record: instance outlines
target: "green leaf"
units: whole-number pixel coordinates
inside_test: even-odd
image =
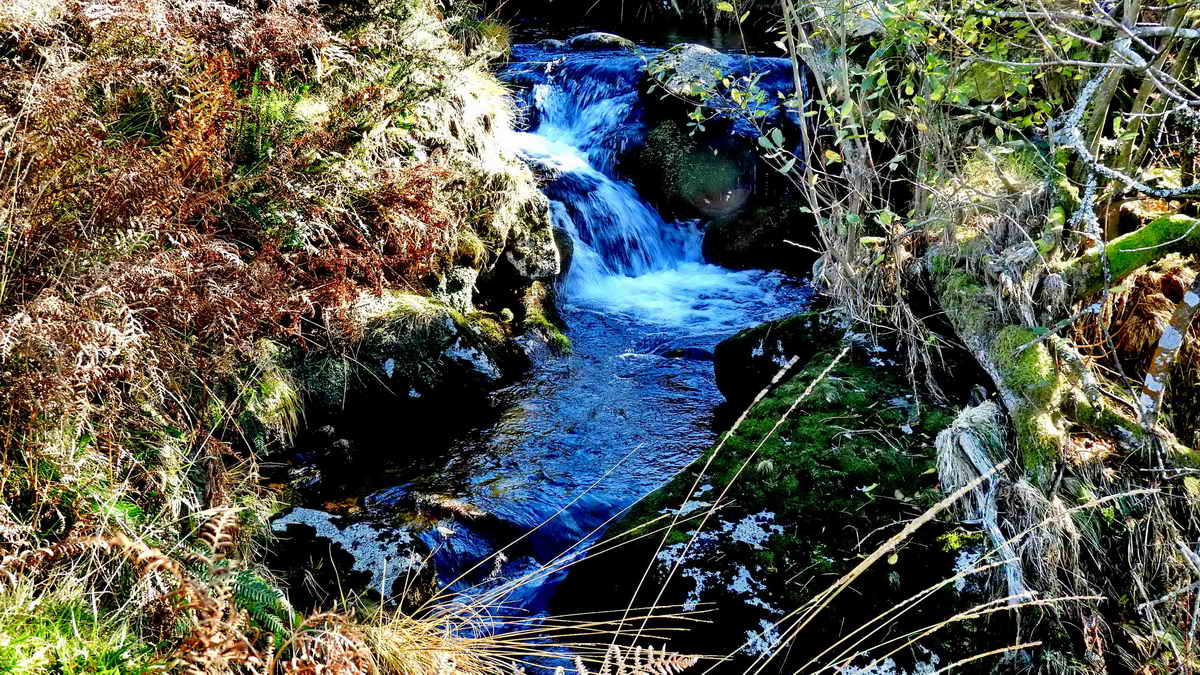
[[[733,12],[735,11],[733,5],[729,2],[718,2],[715,7],[718,11]]]

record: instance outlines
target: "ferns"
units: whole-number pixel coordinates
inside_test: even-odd
[[[275,646],[279,648],[295,621],[294,611],[282,591],[265,580],[254,571],[243,569],[235,574],[232,581],[233,599],[238,606],[247,612],[256,627],[275,636]]]

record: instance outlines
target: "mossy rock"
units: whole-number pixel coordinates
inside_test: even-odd
[[[728,145],[720,146],[702,142],[688,133],[674,120],[668,119],[659,123],[647,134],[646,141],[637,156],[639,186],[643,191],[657,195],[667,209],[688,217],[701,216],[710,218],[730,216],[744,206],[754,190],[755,159],[742,148]]]
[[[797,244],[811,244],[816,232],[811,215],[803,211],[798,201],[788,200],[778,204],[754,206],[712,222],[705,231],[702,248],[705,259],[709,262],[733,269],[777,269],[799,276],[809,273],[817,256],[813,250]]]
[[[718,344],[714,352],[716,383],[721,392],[732,405],[740,406],[750,401],[775,378],[781,369],[794,357],[798,359],[798,365],[802,366],[815,355],[829,349],[838,343],[845,331],[837,317],[827,312],[811,311],[756,326],[742,331]]]
[[[611,531],[635,533],[667,524],[658,517],[674,511],[695,517],[719,499],[730,506],[717,511],[695,542],[659,603],[681,603],[687,609],[711,601],[721,622],[712,628],[699,627],[689,631],[677,648],[724,654],[744,646],[746,655],[770,646],[772,636],[759,631],[843,575],[895,531],[898,524],[920,513],[939,498],[933,440],[952,419],[948,409],[916,405],[903,370],[859,348],[835,362],[840,349],[825,349],[758,403],[725,441],[631,510]],[[894,557],[873,567],[825,615],[829,620],[810,628],[802,643],[825,644],[832,634],[868,619],[951,573],[953,555],[936,540],[943,530],[936,523],[902,545]],[[662,535],[655,534],[630,547],[627,561],[605,561],[608,570],[629,567],[632,571],[601,594],[626,600]],[[694,519],[674,527],[654,561],[647,587],[658,590],[696,525]],[[906,617],[915,628],[946,608],[945,602],[924,603]],[[793,656],[804,657],[806,648],[797,643]]]
[[[442,300],[413,294],[391,292],[361,301],[357,308],[357,320],[364,336],[353,355],[331,355],[305,361],[299,368],[305,391],[314,405],[324,413],[346,408],[348,400],[388,396],[409,400],[454,392],[472,392],[478,395],[498,386],[523,370],[528,364],[523,354],[511,341],[502,324],[483,312],[463,314]]]

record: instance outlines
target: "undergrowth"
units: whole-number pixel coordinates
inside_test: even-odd
[[[473,7],[413,0],[241,3],[194,0],[37,0],[0,6],[0,482],[0,570],[0,672],[136,672],[170,663],[190,672],[237,670],[366,672],[378,667],[353,603],[325,615],[296,616],[272,575],[259,562],[279,496],[259,479],[259,461],[288,444],[301,423],[303,390],[285,364],[294,355],[344,354],[361,335],[352,310],[360,298],[399,288],[427,294],[432,280],[472,241],[476,269],[495,262],[534,187],[523,165],[489,158],[483,168],[468,151],[487,130],[508,126],[509,103],[483,67],[508,41],[502,25],[471,19]],[[462,41],[481,56],[463,56]],[[206,541],[207,559],[192,551]]]

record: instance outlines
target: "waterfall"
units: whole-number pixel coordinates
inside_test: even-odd
[[[720,332],[744,322],[746,302],[761,303],[779,283],[760,272],[736,272],[703,263],[701,252],[702,224],[697,221],[667,222],[618,171],[620,154],[645,142],[646,129],[642,91],[645,63],[657,50],[560,53],[522,44],[515,49],[515,63],[501,74],[505,79],[523,87],[521,99],[528,129],[512,133],[512,144],[548,178],[544,188],[552,203],[556,226],[571,235],[575,245],[573,264],[563,285],[564,301],[608,312],[618,312],[646,322],[685,329],[694,333]]]

